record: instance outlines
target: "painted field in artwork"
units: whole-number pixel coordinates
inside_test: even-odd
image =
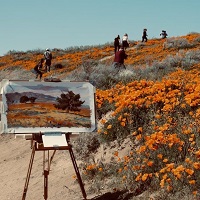
[[[87,107],[85,106],[80,108],[80,111],[71,111],[67,112],[66,110],[60,110],[56,109],[53,102],[47,102],[49,103],[41,102],[36,102],[32,103],[22,103],[12,104],[8,105],[7,119],[8,121],[8,128],[13,127],[22,127],[26,128],[31,127],[51,127],[49,128],[58,127],[84,127],[89,128],[91,127],[90,112],[89,106]]]

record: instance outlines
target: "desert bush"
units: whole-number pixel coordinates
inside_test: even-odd
[[[63,67],[64,66],[60,63],[57,63],[52,66],[53,67],[56,69],[62,69]]]
[[[192,66],[200,62],[200,51],[198,50],[194,51],[190,50],[185,52],[186,51],[179,50],[174,56],[172,55],[168,55],[165,59],[160,62],[158,61],[154,61],[151,66],[147,65],[140,68],[139,66],[138,68],[133,70],[135,80],[139,80],[143,79],[157,81],[155,80],[161,81],[163,77],[164,77],[180,68],[187,70],[191,69]]]
[[[175,56],[170,55],[166,57],[166,58],[163,62],[165,66],[166,67],[171,70],[168,70],[168,73],[174,71],[178,68],[182,68],[186,70],[188,70],[195,64],[196,64],[200,61],[200,57],[199,55],[200,51],[194,51],[190,50],[186,52],[179,50],[176,54]]]
[[[9,66],[1,70],[3,71],[10,72],[22,70],[20,69],[23,67],[19,66]]]
[[[200,43],[200,37],[198,37],[194,39],[194,43]]]
[[[146,43],[140,42],[139,43],[135,45],[135,49],[138,50],[144,47],[146,45],[144,44]]]
[[[46,51],[43,49],[38,48],[38,49],[29,50],[26,52],[27,54],[38,55],[44,55],[42,54]]]
[[[10,50],[5,54],[5,56],[8,55],[20,54],[24,54],[25,52],[24,51]]]
[[[164,44],[163,48],[166,49],[174,48],[178,49],[182,49],[191,48],[193,45],[189,43],[187,39],[183,38],[167,38],[166,42]]]
[[[194,65],[200,62],[200,52],[199,50],[197,51],[190,51],[186,52],[185,56],[182,60],[181,64],[182,68],[187,70],[189,69]]]
[[[175,70],[174,69],[167,67],[165,62],[160,62],[154,61],[152,65],[153,66],[146,66],[141,69],[139,69],[139,68],[135,70],[135,80],[140,80],[144,79],[148,80],[152,80],[156,81],[157,80],[159,81],[166,75],[171,71]]]
[[[0,65],[0,67],[5,66],[7,64],[5,62],[1,62]]]
[[[83,133],[79,134],[79,135],[74,141],[73,145],[74,151],[76,155],[77,159],[81,160],[85,162],[90,162],[91,159],[93,159],[93,156],[95,152],[96,152],[100,145],[100,142],[99,142],[97,133],[93,132],[95,133]]]
[[[91,64],[84,64],[78,67],[78,69],[76,69],[66,78],[69,78],[71,80],[76,80],[78,81],[83,80],[91,82],[96,88],[107,89],[112,87],[123,79],[124,80],[123,78],[120,78],[120,74],[119,73],[115,74],[115,71],[114,71],[112,66],[108,66],[100,64],[96,65],[95,63],[94,65],[90,63]]]

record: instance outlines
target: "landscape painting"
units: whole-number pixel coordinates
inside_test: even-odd
[[[54,82],[21,81],[20,81],[2,80],[1,85],[2,104],[1,109],[1,133],[23,133],[56,132],[61,132],[65,133],[70,132],[91,132],[96,129],[95,108],[95,88],[88,82],[72,82],[68,81]]]

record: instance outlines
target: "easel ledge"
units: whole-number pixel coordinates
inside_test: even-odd
[[[88,199],[85,197],[87,196],[84,187],[84,185],[81,178],[79,171],[74,154],[72,149],[72,145],[70,143],[70,139],[71,133],[64,133],[68,145],[66,146],[46,147],[45,148],[43,142],[42,137],[43,133],[38,133],[40,134],[28,134],[26,138],[24,134],[24,136],[26,140],[30,140],[31,142],[31,147],[32,151],[30,160],[27,174],[24,188],[23,193],[22,200],[25,200],[28,189],[29,182],[33,164],[35,153],[37,151],[42,151],[43,153],[43,165],[44,185],[44,199],[47,200],[48,198],[48,177],[50,170],[51,163],[55,154],[57,150],[68,150],[70,154],[70,155],[73,165],[80,187],[83,197],[84,200]],[[53,153],[50,159],[50,150],[53,150]],[[47,158],[45,153],[47,150]],[[46,166],[47,163],[47,168]]]

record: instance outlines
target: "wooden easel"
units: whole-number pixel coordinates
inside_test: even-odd
[[[29,182],[33,164],[35,153],[37,151],[43,151],[43,167],[44,185],[44,199],[47,200],[48,196],[48,177],[50,170],[50,166],[54,156],[57,150],[68,150],[70,154],[70,155],[73,165],[80,187],[83,197],[84,200],[86,200],[86,193],[84,187],[79,171],[75,158],[72,148],[72,146],[70,143],[70,134],[72,133],[66,133],[65,135],[68,146],[52,147],[44,147],[43,141],[42,138],[42,134],[32,134],[32,138],[28,140],[31,140],[31,145],[32,151],[30,160],[27,174],[25,184],[23,193],[22,200],[25,200],[28,188]],[[50,150],[54,151],[50,159]],[[46,153],[47,151],[47,155],[46,157]],[[47,163],[47,168],[46,166]]]

